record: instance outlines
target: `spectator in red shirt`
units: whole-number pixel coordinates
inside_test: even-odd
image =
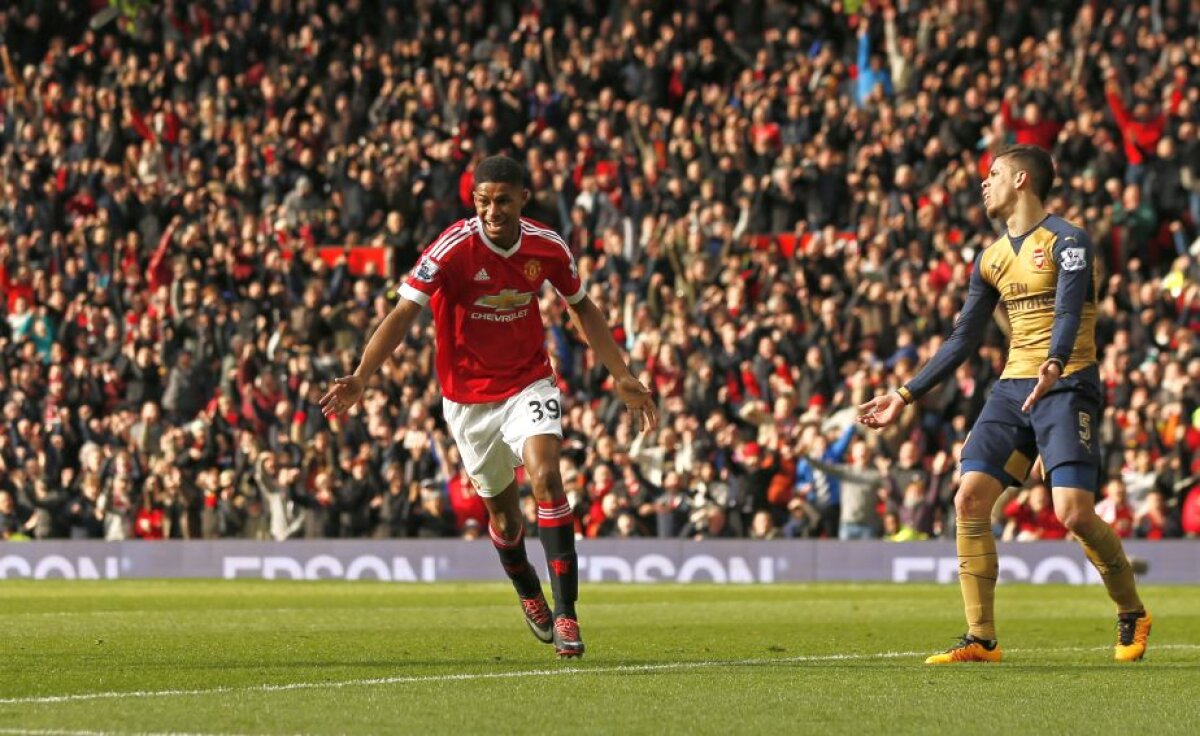
[[[1104,488],[1104,498],[1096,506],[1096,512],[1103,520],[1111,526],[1119,537],[1127,538],[1133,535],[1133,510],[1128,501],[1124,482],[1118,478],[1114,478],[1107,483]]]
[[[450,506],[456,521],[456,526],[460,533],[464,531],[469,522],[474,521],[481,528],[485,528],[488,521],[488,515],[486,507],[460,460],[457,447],[451,447],[447,452],[448,460],[451,467],[458,467],[458,472],[447,482]]]
[[[592,504],[585,521],[585,536],[589,538],[606,537],[617,535],[617,519],[622,512],[621,500],[617,495],[610,493],[603,496],[599,502]]]
[[[1200,484],[1187,493],[1181,509],[1181,525],[1183,534],[1190,538],[1200,537]]]
[[[1016,118],[1012,113],[1011,107],[1017,99],[1019,91],[1016,87],[1010,87],[1006,91],[1001,107],[1001,113],[1005,126],[1014,133],[1017,143],[1036,145],[1047,150],[1052,150],[1059,132],[1063,127],[1061,123],[1043,117],[1042,111],[1038,104],[1031,102],[1025,103],[1021,118]]]
[[[1059,522],[1052,505],[1050,492],[1044,484],[1039,483],[1026,490],[1022,490],[1018,496],[1005,507],[1004,514],[1009,521],[1004,535],[1004,539],[1022,541],[1065,539],[1067,533],[1066,528]]]
[[[133,533],[137,538],[145,540],[161,540],[165,538],[165,513],[159,498],[161,491],[161,484],[158,477],[153,475],[148,477],[143,487],[142,502],[139,507],[134,520]]]
[[[611,468],[607,465],[601,464],[596,466],[592,479],[588,486],[588,502],[589,510],[584,519],[584,534],[588,537],[605,536],[606,525],[614,520],[620,504],[614,505],[614,501],[609,501],[609,497],[614,498],[615,479]]]
[[[1128,163],[1125,178],[1126,184],[1140,184],[1147,159],[1152,158],[1158,143],[1166,127],[1167,119],[1165,113],[1152,114],[1151,105],[1144,101],[1138,101],[1134,106],[1131,116],[1123,101],[1121,88],[1117,80],[1116,70],[1110,67],[1106,73],[1106,97],[1123,139],[1125,155]]]
[[[1166,507],[1166,503],[1162,493],[1155,491],[1146,496],[1146,501],[1136,518],[1135,529],[1138,538],[1152,540],[1159,540],[1166,538],[1179,536],[1178,524],[1170,515]]]

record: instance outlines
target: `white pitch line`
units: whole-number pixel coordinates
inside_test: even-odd
[[[238,734],[222,733],[196,733],[174,732],[123,732],[84,730],[52,729],[30,729],[0,728],[0,735],[43,736],[239,736]]]
[[[99,731],[81,730],[45,729],[36,730],[30,729],[22,729],[0,728],[0,734],[23,734],[33,736],[107,736],[106,732]]]
[[[530,678],[572,675],[636,673],[663,671],[676,671],[720,667],[735,667],[902,658],[927,656],[929,651],[910,651],[854,654],[804,655],[790,657],[731,660],[710,660],[587,668],[571,667],[486,673],[472,673],[411,676],[397,676],[348,680],[253,685],[238,687],[229,686],[212,688],[141,691],[117,691],[9,698],[0,698],[0,705],[46,704],[138,698],[181,697],[237,693],[274,692],[387,685]],[[1057,653],[1107,651],[1110,647],[1064,647],[1058,648],[1005,650],[1010,653]],[[1200,650],[1200,644],[1157,644],[1151,650]]]

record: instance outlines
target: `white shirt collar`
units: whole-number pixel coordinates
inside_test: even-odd
[[[505,258],[509,258],[520,248],[524,231],[524,225],[522,221],[519,226],[518,237],[512,246],[507,250],[502,249],[491,241],[485,232],[483,225],[479,217],[472,218],[472,224],[475,228],[484,244],[492,251]]]

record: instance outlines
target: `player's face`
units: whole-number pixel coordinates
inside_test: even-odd
[[[476,185],[473,191],[474,204],[485,234],[492,242],[501,247],[511,246],[519,235],[521,209],[529,197],[529,192],[518,185],[510,183],[487,182]]]
[[[1006,218],[1015,205],[1017,198],[1016,178],[1020,174],[1012,168],[1011,162],[1008,157],[993,161],[988,176],[984,181],[981,188],[985,209],[989,218]]]

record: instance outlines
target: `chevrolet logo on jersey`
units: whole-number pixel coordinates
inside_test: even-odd
[[[532,301],[533,292],[520,292],[514,289],[504,289],[498,293],[481,297],[474,302],[474,306],[490,308],[499,312],[507,312],[527,305]]]

